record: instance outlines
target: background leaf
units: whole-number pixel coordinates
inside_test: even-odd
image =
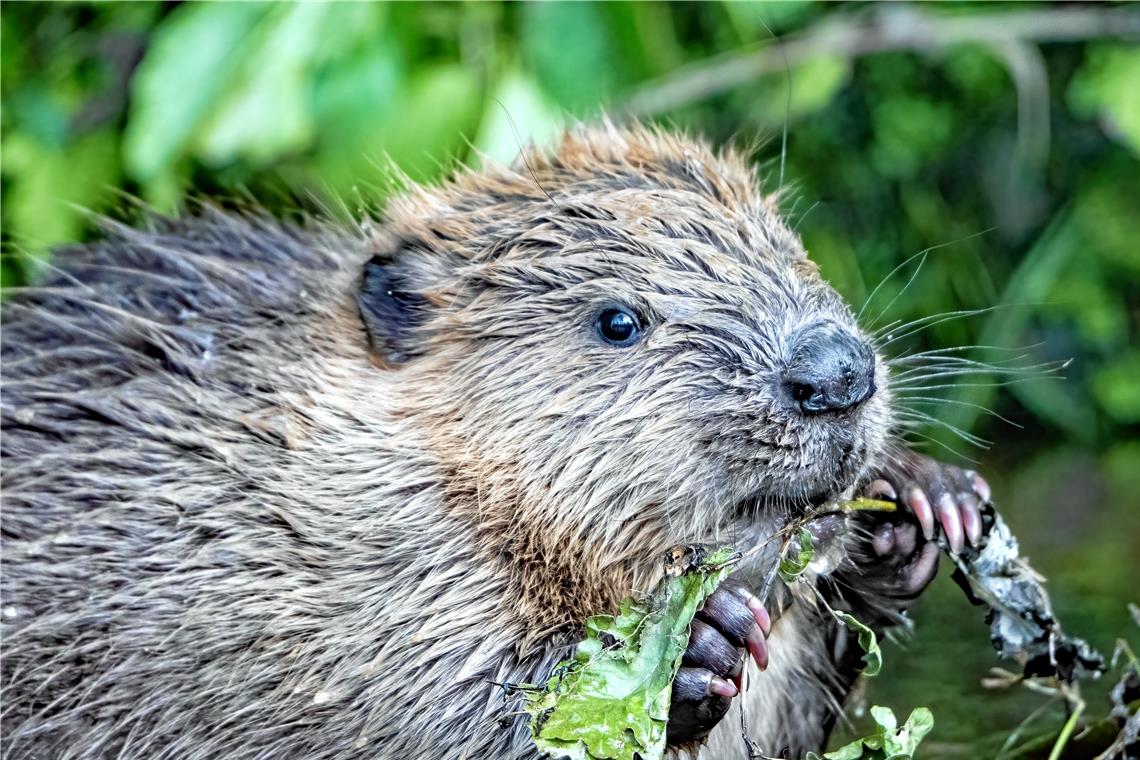
[[[220,165],[242,158],[261,163],[306,147],[313,137],[313,119],[310,109],[310,76],[317,46],[325,33],[324,22],[328,12],[337,6],[317,3],[303,3],[290,6],[281,6],[263,20],[250,40],[245,41],[241,66],[212,115],[202,126],[195,139],[196,152],[208,163]]]
[[[504,75],[492,97],[488,99],[483,115],[480,120],[480,129],[475,144],[478,152],[500,163],[508,164],[518,155],[523,135],[519,130],[518,124],[527,125],[527,139],[541,146],[552,147],[565,122],[559,109],[553,105],[533,80],[517,69]]]
[[[606,16],[611,7],[601,3],[555,2],[529,3],[521,8],[522,50],[541,84],[560,105],[580,115],[587,115],[606,103],[620,84],[624,84],[622,53],[614,38],[613,29]],[[573,55],[565,54],[572,49]]]
[[[1106,133],[1130,147],[1134,154],[1140,155],[1140,86],[1140,51],[1134,47],[1116,46],[1097,46],[1070,84],[1068,91],[1069,102],[1078,113],[1099,118]]]
[[[131,114],[125,133],[124,156],[127,170],[138,180],[150,179],[172,164],[196,135],[200,126],[224,97],[251,53],[247,43],[258,23],[280,11],[270,4],[240,3],[185,4],[176,9],[155,29],[153,42],[133,77]]]
[[[90,134],[62,148],[47,147],[31,139],[11,141],[5,151],[6,169],[17,176],[9,192],[7,213],[9,221],[6,231],[29,251],[38,254],[22,260],[25,276],[34,276],[42,262],[41,257],[49,245],[76,240],[87,225],[87,213],[104,209],[110,199],[111,189],[118,182],[117,135],[105,130]]]

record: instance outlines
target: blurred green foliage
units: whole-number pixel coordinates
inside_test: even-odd
[[[548,143],[566,120],[621,112],[633,94],[705,60],[736,61],[765,46],[883,14],[905,24],[909,12],[944,21],[977,14],[1038,12],[1055,6],[964,3],[945,6],[779,3],[480,4],[6,3],[0,8],[3,283],[11,287],[35,277],[52,246],[91,235],[89,211],[119,214],[133,195],[160,209],[173,210],[191,193],[255,201],[280,214],[303,208],[346,218],[380,203],[399,186],[401,172],[418,181],[438,180],[456,165],[513,158],[522,139]],[[1001,47],[981,40],[854,54],[837,45],[735,85],[673,103],[653,118],[737,146],[758,162],[770,190],[782,189],[788,217],[829,279],[858,309],[884,277],[888,281],[865,311],[866,322],[880,324],[966,309],[1000,308],[968,318],[941,321],[892,349],[909,350],[958,345],[1027,346],[1025,363],[1072,358],[1065,380],[939,390],[935,393],[966,404],[934,404],[924,410],[1004,444],[986,459],[1010,470],[1018,459],[1035,473],[1070,471],[1036,463],[1084,456],[1092,489],[1115,494],[1114,522],[1095,522],[1104,549],[1076,576],[1109,588],[1099,620],[1122,621],[1127,569],[1140,551],[1134,534],[1114,532],[1121,522],[1136,528],[1136,490],[1116,489],[1124,471],[1140,471],[1140,449],[1131,445],[1140,424],[1140,48],[1107,38]],[[947,683],[962,671],[956,658],[936,665],[928,683]],[[908,256],[932,248],[922,270],[904,290],[915,266],[891,274]],[[1017,511],[1019,478],[996,477],[998,491]],[[1021,431],[982,415],[972,404],[990,407],[1025,427]],[[975,457],[980,456],[937,429],[925,432]]]
[[[91,230],[87,212],[116,213],[132,194],[161,209],[174,209],[190,193],[252,198],[278,212],[306,206],[346,217],[397,189],[401,172],[420,182],[440,179],[457,163],[512,159],[522,140],[549,141],[567,119],[620,111],[627,98],[646,84],[717,56],[734,56],[767,42],[884,10],[808,3],[606,4],[556,2],[528,4],[285,4],[253,3],[5,4],[2,11],[4,285],[18,284],[33,276],[54,244],[81,239]],[[1026,305],[938,324],[905,348],[966,344],[1039,345],[1032,359],[1076,357],[1067,382],[1012,385],[1019,414],[1089,444],[1108,441],[1140,422],[1139,252],[1140,51],[1119,42],[1093,40],[1033,47],[1046,77],[1042,92],[1021,92],[1010,57],[980,43],[856,56],[828,50],[748,83],[677,104],[654,117],[745,149],[762,165],[772,190],[784,178],[788,212],[829,279],[857,305],[906,257],[940,245],[881,322],[1004,303]],[[911,273],[906,269],[891,279],[867,314],[887,306]],[[957,399],[989,406],[1001,402],[992,389],[957,390]],[[980,425],[975,409],[958,405],[948,419],[968,430]],[[1022,95],[1044,102],[1048,118],[1036,125]],[[992,6],[959,4],[952,13],[992,12]]]

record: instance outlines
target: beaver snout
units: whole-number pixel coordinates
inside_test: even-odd
[[[848,330],[831,321],[812,325],[802,330],[796,338],[787,370],[782,381],[788,402],[805,415],[847,411],[868,399],[877,391],[874,380],[875,364],[874,353],[868,345]]]

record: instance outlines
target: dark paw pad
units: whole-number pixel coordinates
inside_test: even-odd
[[[918,596],[934,578],[937,570],[940,550],[937,543],[926,541],[914,523],[895,515],[885,518],[867,518],[868,541],[863,551],[864,556],[857,561],[863,568],[864,581],[875,581],[877,589],[889,597],[900,599],[911,599]]]

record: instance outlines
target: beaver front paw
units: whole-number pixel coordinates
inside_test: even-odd
[[[924,539],[919,528],[907,514],[867,512],[856,515],[853,520],[864,530],[865,540],[858,542],[849,555],[850,565],[843,570],[849,595],[857,590],[862,596],[873,595],[883,600],[899,603],[891,607],[900,608],[923,592],[936,575],[940,551],[938,544]],[[887,495],[879,491],[873,495],[879,498]]]
[[[982,535],[981,506],[991,499],[990,486],[975,472],[942,463],[930,458],[907,451],[894,458],[865,489],[866,495],[886,498],[904,505],[915,517],[927,541],[934,539],[936,522],[940,525],[950,551],[956,554],[961,552],[967,542],[972,546],[978,545]]]
[[[746,584],[730,579],[725,581],[709,596],[691,624],[689,643],[673,685],[671,707],[667,729],[667,743],[672,746],[681,745],[701,738],[708,734],[728,711],[732,698],[738,694],[745,653],[750,653],[762,671],[768,665],[768,653],[766,638],[771,629],[771,618],[762,603]]]

